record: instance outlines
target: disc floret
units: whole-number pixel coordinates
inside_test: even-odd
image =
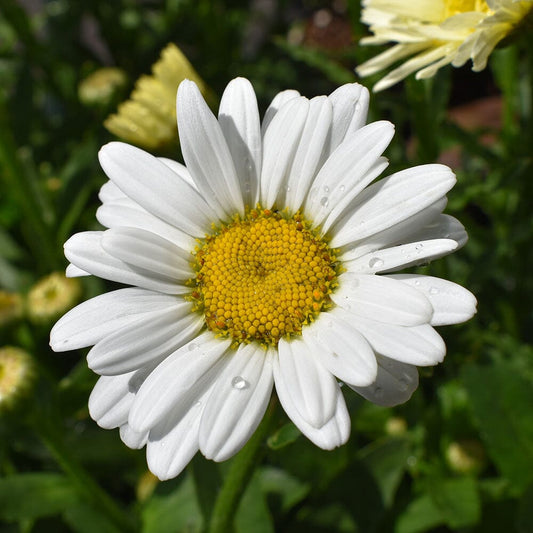
[[[218,334],[231,337],[237,344],[255,341],[275,346],[281,338],[301,334],[302,327],[332,305],[329,296],[336,285],[338,264],[334,252],[298,212],[290,217],[288,213],[258,208],[250,211],[243,217],[236,217],[231,223],[222,226],[203,239],[195,252],[194,267],[197,273],[191,294],[196,309],[204,313],[207,328]]]

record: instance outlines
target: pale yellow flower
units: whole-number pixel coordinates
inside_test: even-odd
[[[374,35],[361,40],[361,44],[381,45],[392,41],[395,45],[359,66],[356,71],[362,78],[383,70],[405,58],[410,58],[390,72],[374,86],[374,91],[383,90],[397,83],[415,71],[417,80],[432,77],[440,67],[449,64],[459,67],[472,60],[474,72],[483,70],[491,53],[498,43],[513,31],[533,9],[533,0],[413,0],[409,2],[402,0],[363,0],[362,21],[367,24]]]
[[[22,398],[29,389],[35,376],[34,365],[32,358],[28,353],[20,348],[9,346],[4,346],[0,348],[0,413],[7,411],[16,405],[18,400]]]
[[[81,102],[87,105],[107,105],[116,94],[118,90],[125,86],[127,79],[125,72],[118,68],[114,67],[105,67],[99,69],[92,73],[81,81],[78,86],[78,96]]]
[[[81,286],[79,280],[68,278],[61,272],[54,272],[38,281],[30,290],[27,296],[26,304],[28,316],[33,323],[48,323],[57,319],[61,315],[76,305],[81,295]]]
[[[110,132],[125,140],[145,148],[156,149],[177,141],[178,137],[176,123],[176,96],[178,85],[185,79],[190,79],[196,83],[205,98],[211,98],[210,92],[207,86],[177,46],[170,44],[162,51],[160,58],[152,67],[152,76],[144,75],[139,78],[129,100],[118,106],[118,113],[107,118],[104,125]]]

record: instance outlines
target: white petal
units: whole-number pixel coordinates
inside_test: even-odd
[[[376,381],[372,385],[365,387],[360,387],[347,383],[355,391],[368,400],[378,405],[386,407],[390,407],[401,404],[408,401],[418,386],[418,372],[416,367],[378,355],[378,372]]]
[[[69,264],[66,269],[65,274],[66,277],[71,278],[78,277],[82,277],[91,275],[90,273],[83,270],[75,265],[71,264]]]
[[[238,78],[231,81],[225,89],[220,103],[218,119],[232,157],[239,180],[244,202],[248,207],[253,208],[257,204],[259,180],[262,158],[262,141],[259,115],[256,96],[251,83],[243,78]]]
[[[448,254],[457,249],[458,245],[455,240],[447,239],[438,239],[429,241],[415,242],[390,248],[379,250],[375,252],[369,253],[352,261],[345,261],[343,264],[347,271],[355,273],[369,273],[388,272],[412,266],[425,264],[430,261]]]
[[[339,306],[356,315],[365,317],[376,321],[404,326],[414,326],[430,322],[433,313],[433,309],[428,299],[420,292],[385,276],[355,274],[350,271],[339,276],[339,286],[331,296],[332,300]]]
[[[369,385],[376,379],[377,367],[376,358],[372,349],[363,336],[347,322],[332,313],[322,313],[315,322],[303,329],[303,338],[309,350],[312,351],[325,368],[342,381],[362,385]]]
[[[189,171],[186,166],[182,164],[177,161],[167,158],[161,157],[156,158],[163,163],[174,172],[179,175],[181,179],[197,190],[196,185]]]
[[[431,325],[435,326],[461,323],[469,319],[475,314],[477,301],[473,294],[466,289],[452,282],[435,277],[413,274],[395,274],[388,277],[401,281],[413,287],[425,295],[432,305],[434,310]]]
[[[134,449],[140,449],[145,446],[148,438],[148,432],[143,432],[141,433],[134,431],[127,423],[120,427],[120,438],[129,448]]]
[[[210,384],[220,370],[218,363],[226,364],[220,360],[229,347],[231,341],[216,338],[211,332],[206,332],[201,335],[166,358],[148,377],[137,394],[129,416],[129,423],[136,430],[142,432],[153,427],[172,411],[186,410]]]
[[[336,402],[334,414],[324,425],[318,428],[312,426],[303,418],[294,403],[288,388],[291,384],[283,380],[280,380],[275,378],[275,382],[277,394],[281,404],[287,414],[291,420],[306,437],[319,447],[326,450],[331,450],[345,443],[348,439],[351,425],[349,416],[344,399],[339,387],[336,388]]]
[[[134,393],[129,391],[129,381],[136,372],[132,372],[118,376],[104,376],[99,378],[90,395],[88,405],[90,416],[97,422],[99,426],[108,429],[113,429],[119,427],[127,422],[130,407],[133,402]]]
[[[75,234],[64,245],[66,258],[80,268],[92,274],[108,280],[140,287],[168,294],[182,294],[189,291],[184,285],[164,279],[147,271],[138,269],[112,256],[103,249],[101,242],[103,232],[93,231]]]
[[[179,303],[186,304],[180,297],[161,294],[143,289],[135,288],[124,288],[95,297],[80,304],[66,313],[52,328],[50,336],[50,345],[54,351],[64,351],[76,349],[96,344],[105,337],[121,329],[142,317],[149,321],[152,314],[173,308]]]
[[[229,149],[219,124],[217,120],[205,102],[196,84],[189,80],[184,80],[179,86],[177,96],[177,110],[179,137],[183,155],[186,165],[199,190],[221,219],[239,213],[244,215],[244,206],[239,182]]]
[[[379,173],[386,167],[386,162],[380,157],[394,135],[394,127],[390,122],[381,121],[372,123],[359,129],[341,144],[325,163],[316,178],[305,206],[305,210],[316,225],[321,225],[328,215],[334,211],[332,219],[328,221],[328,227],[322,231],[326,232],[330,225],[360,192],[376,177],[376,173],[371,171],[378,162]]]
[[[455,176],[449,168],[442,165],[433,164],[415,167],[399,172],[381,180],[365,189],[357,198],[357,204],[352,211],[336,223],[335,233],[330,244],[333,248],[345,245],[356,240],[360,240],[392,226],[408,218],[432,204],[445,195],[453,186],[455,182]]]
[[[125,195],[122,191],[116,184],[111,181],[108,181],[102,185],[99,191],[98,196],[100,200],[103,204],[108,202],[127,201],[135,204],[135,202]]]
[[[194,238],[173,226],[154,216],[132,202],[132,206],[107,202],[98,208],[96,215],[97,220],[104,226],[108,228],[124,227],[125,226],[149,231],[156,234],[173,243],[182,249],[189,251],[194,250],[196,243]]]
[[[309,352],[305,343],[300,340],[290,340],[280,339],[278,346],[278,358],[274,360],[274,377],[276,384],[283,383],[291,398],[292,402],[304,420],[313,427],[321,428],[335,413],[337,384],[332,374]]]
[[[265,133],[269,126],[272,120],[279,110],[285,103],[300,96],[299,92],[295,90],[286,90],[277,94],[272,101],[266,111],[262,122],[261,129],[261,134],[264,138]]]
[[[254,432],[262,419],[269,402],[273,386],[272,355],[259,345],[253,344],[241,345],[217,380],[209,397],[202,417],[199,436],[200,448],[205,457],[217,461],[224,461],[240,450]]]
[[[103,375],[115,375],[125,373],[155,361],[159,361],[175,351],[195,337],[204,325],[203,317],[190,313],[190,304],[152,314],[148,321],[143,317],[131,323],[100,341],[90,350],[87,356],[88,366],[96,373]]]
[[[190,264],[191,254],[167,240],[152,232],[137,228],[123,227],[109,229],[104,232],[101,241],[102,248],[109,254],[133,267],[137,268],[165,281],[185,281],[192,277],[193,273]]]
[[[332,93],[328,97],[333,106],[333,116],[331,134],[328,153],[329,155],[350,135],[365,124],[368,112],[369,98],[369,92],[367,88],[356,83],[342,85]]]
[[[278,198],[278,193],[287,186],[287,180],[296,151],[300,141],[301,134],[307,118],[309,107],[309,101],[301,97],[289,101],[282,107],[272,120],[264,136],[262,169],[261,170],[260,187],[261,191],[260,202],[264,208],[271,208]]]
[[[427,239],[414,237],[422,234],[421,228],[424,228],[430,225],[433,226],[439,221],[442,210],[446,207],[447,201],[446,197],[443,197],[421,211],[406,219],[380,232],[374,234],[360,241],[345,246],[343,252],[340,256],[340,260],[347,261],[358,258],[366,254],[399,244],[403,244],[409,242],[414,242]],[[440,237],[451,238],[443,231]],[[425,232],[430,239],[429,232]],[[436,239],[439,237],[434,231]]]
[[[115,182],[124,193],[149,212],[185,232],[196,237],[203,237],[217,218],[214,212],[196,190],[158,159],[139,149],[123,143],[113,142],[104,146],[99,153],[100,164],[110,179]]]
[[[422,226],[419,226],[419,230],[410,235],[410,240],[417,241],[422,241],[434,239],[452,239],[457,242],[459,248],[466,244],[468,236],[463,225],[456,219],[450,215],[442,214],[435,218],[432,222]]]
[[[166,480],[177,476],[187,465],[199,449],[199,427],[206,396],[210,391],[209,389],[189,408],[183,416],[176,417],[171,415],[163,420],[149,432],[146,456],[149,470],[161,480]]]
[[[287,184],[284,204],[295,213],[301,207],[308,192],[311,183],[326,158],[325,147],[330,131],[332,116],[332,108],[328,99],[324,96],[311,99],[309,103],[309,111],[292,164]]]
[[[371,345],[375,351],[385,356],[408,364],[420,366],[431,366],[443,361],[447,349],[442,339],[434,329],[428,324],[410,327],[405,327],[368,320],[358,316],[354,321],[354,325],[364,336]]]

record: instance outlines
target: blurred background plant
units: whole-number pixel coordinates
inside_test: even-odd
[[[368,29],[360,22],[359,0],[151,0],[71,2],[67,0],[3,0],[0,9],[0,410],[0,523],[6,532],[200,532],[209,526],[218,490],[235,460],[218,465],[197,457],[177,479],[161,483],[147,471],[143,452],[126,449],[115,432],[102,430],[88,417],[87,398],[96,378],[87,368],[83,351],[55,355],[48,347],[48,331],[56,318],[80,300],[104,292],[104,281],[92,278],[66,279],[62,244],[73,232],[97,228],[94,216],[104,175],[97,163],[97,149],[117,133],[106,120],[130,94],[153,82],[136,82],[143,75],[148,76],[168,43],[175,43],[204,82],[213,106],[231,77],[246,76],[253,82],[262,111],[277,91],[293,87],[307,96],[326,94],[342,83],[358,81],[353,69],[377,52],[357,45]],[[390,119],[398,132],[387,153],[393,170],[438,160],[455,168],[459,182],[450,195],[448,210],[465,224],[471,239],[463,251],[417,270],[457,281],[472,290],[479,299],[479,314],[466,325],[440,328],[449,348],[445,363],[422,374],[421,386],[408,404],[394,409],[378,408],[346,390],[353,426],[350,442],[332,453],[311,446],[284,418],[268,439],[263,461],[246,487],[235,516],[235,532],[388,532],[405,533],[458,531],[492,533],[533,531],[533,275],[533,225],[531,221],[533,178],[533,54],[527,29],[490,56],[488,68],[480,73],[445,66],[427,81],[410,78],[371,99],[370,120]],[[159,154],[180,159],[178,140],[168,139],[149,148]]]

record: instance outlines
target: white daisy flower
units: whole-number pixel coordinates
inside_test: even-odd
[[[434,76],[438,69],[450,63],[455,67],[460,67],[470,59],[476,72],[484,69],[489,56],[500,41],[512,32],[533,9],[533,0],[416,0],[409,2],[402,0],[363,0],[362,21],[369,26],[373,36],[361,39],[361,44],[381,45],[392,41],[396,45],[362,64],[356,70],[359,76],[365,77],[381,71],[406,58],[410,58],[381,79],[374,87],[374,91],[380,91],[397,83],[415,71],[417,80]]]
[[[193,82],[184,81],[178,89],[177,110],[180,140],[186,165],[152,156],[138,148],[115,142],[102,147],[99,160],[110,180],[101,188],[97,219],[107,230],[75,234],[64,246],[71,276],[91,274],[130,286],[88,300],[66,314],[51,331],[51,347],[58,352],[90,346],[88,366],[101,376],[89,399],[90,415],[104,428],[120,428],[120,436],[129,447],[146,447],[149,469],[162,480],[177,476],[198,450],[217,462],[231,457],[245,444],[264,416],[274,385],[280,402],[293,423],[317,446],[329,450],[347,442],[351,424],[339,380],[378,405],[391,406],[407,401],[418,385],[417,366],[434,365],[444,360],[445,345],[432,326],[462,322],[474,315],[476,302],[470,292],[453,283],[429,276],[391,273],[448,254],[466,242],[463,225],[442,212],[456,177],[443,165],[425,165],[398,172],[373,183],[388,165],[382,154],[393,136],[393,125],[385,121],[365,125],[369,91],[357,84],[344,85],[330,95],[308,99],[291,90],[276,95],[260,124],[255,92],[247,79],[233,79],[223,94],[217,121]]]

